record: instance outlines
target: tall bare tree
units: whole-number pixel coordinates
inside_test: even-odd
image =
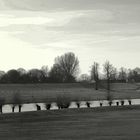
[[[76,57],[74,53],[70,52],[69,53],[65,53],[64,55],[56,57],[55,60],[55,66],[57,66],[60,72],[63,73],[63,77],[65,82],[73,82],[75,79],[78,73],[79,69],[79,61],[77,57]]]
[[[99,64],[96,62],[94,62],[93,66],[92,64],[91,73],[91,79],[95,81],[95,89],[98,90],[99,78]]]
[[[118,73],[117,68],[113,67],[113,68],[111,76],[111,80],[115,82],[116,81],[118,77]]]
[[[114,68],[112,64],[111,65],[109,61],[106,61],[103,66],[104,67],[104,71],[107,82],[107,89],[109,93],[110,91],[110,84],[111,78],[114,72]]]

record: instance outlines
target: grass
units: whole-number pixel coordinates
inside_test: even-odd
[[[18,93],[23,103],[38,102],[48,102],[55,101],[57,96],[65,93],[66,94],[71,97],[71,100],[101,100],[106,99],[106,91],[102,89],[98,90],[94,90],[93,86],[88,84],[78,84],[74,83],[76,84],[1,84],[0,87],[0,97],[4,98],[5,99],[5,103],[13,103],[13,97],[15,93]],[[112,94],[114,99],[123,99],[140,98],[140,91],[137,91],[138,88],[139,90],[140,84],[126,84],[120,83],[122,84],[112,84],[112,90],[111,94]]]
[[[105,107],[99,108],[77,109],[69,109],[49,111],[28,112],[24,113],[6,114],[0,115],[0,139],[3,140],[60,140],[114,140],[140,140],[140,134],[139,132],[140,128],[140,106],[128,106],[124,107],[118,106],[120,107]]]
[[[140,128],[140,106],[114,106],[110,107],[92,108],[67,109],[46,111],[28,112],[9,114],[0,114],[0,140],[49,140],[113,140],[111,139],[120,140],[140,140],[140,134],[139,132]],[[75,100],[77,103],[80,100],[102,100],[107,98],[107,92],[102,89],[95,91],[92,85],[84,84],[26,84],[8,84],[6,85],[0,85],[0,98],[5,99],[5,103],[10,103],[19,102],[19,98],[14,99],[15,92],[20,98],[20,103],[39,102],[49,103],[57,100],[58,95],[60,96],[65,94],[67,98],[70,97],[70,100]],[[140,84],[112,84],[112,89],[111,93],[114,99],[122,99],[140,98],[140,91],[136,90],[140,88]]]

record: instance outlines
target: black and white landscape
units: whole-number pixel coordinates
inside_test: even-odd
[[[0,140],[140,140],[140,117],[140,45],[140,0],[0,0]]]

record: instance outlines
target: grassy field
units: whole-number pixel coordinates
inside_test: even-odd
[[[64,110],[46,111],[30,112],[24,113],[6,114],[0,115],[0,139],[3,140],[140,140],[140,132],[139,134],[140,126],[140,106],[127,106],[125,107],[107,107],[87,109],[70,109]]]
[[[114,140],[140,140],[140,134],[139,132],[140,128],[140,106],[116,106],[112,107],[108,107],[80,109],[67,109],[61,110],[43,111],[31,112],[4,114],[0,114],[0,140]],[[93,100],[106,99],[106,90],[102,89],[95,91],[92,85],[84,84],[22,84],[9,84],[5,85],[0,85],[0,97],[6,98],[6,103],[12,103],[14,94],[18,93],[23,103],[32,102],[42,102],[55,101],[55,98],[60,95],[65,94],[74,100]],[[131,98],[140,98],[140,84],[112,84],[111,89],[112,89],[111,93],[114,99]]]
[[[94,90],[93,86],[92,85],[84,84],[1,84],[0,87],[0,97],[6,98],[5,99],[7,104],[8,103],[12,103],[13,101],[13,95],[16,93],[20,94],[23,103],[34,102],[38,102],[55,101],[55,98],[61,94],[65,94],[69,96],[73,100],[77,99],[82,100],[93,100],[106,99],[106,91],[103,89],[97,90],[99,91]],[[133,98],[140,98],[140,90],[137,90],[140,88],[140,84],[122,84],[116,83],[118,84],[112,84],[112,87],[111,85],[112,90],[111,94],[112,94],[114,99]]]

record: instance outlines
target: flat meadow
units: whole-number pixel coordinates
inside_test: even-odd
[[[140,105],[128,105],[124,106],[99,107],[87,108],[82,108],[68,109],[36,111],[28,112],[14,113],[0,114],[0,140],[114,140],[140,140],[140,135],[139,131],[140,129]],[[20,95],[22,103],[48,102],[54,102],[57,96],[63,95],[67,95],[72,100],[99,100],[106,99],[107,92],[103,89],[95,90],[92,84],[85,84],[75,83],[73,84],[6,84],[0,85],[0,97],[5,99],[5,103],[14,103],[13,96],[16,94]],[[124,84],[116,83],[111,85],[111,92],[113,99],[140,99],[140,84]]]
[[[6,114],[0,115],[0,139],[3,140],[140,140],[140,134],[139,132],[140,128],[140,106],[127,106],[121,107],[123,106],[115,107],[90,108],[86,109],[81,108],[79,109],[66,109],[49,111],[45,111],[27,112],[22,113]]]
[[[99,100],[106,99],[107,93],[103,88],[98,89],[100,90],[95,90],[92,84],[87,84],[74,83],[70,84],[0,84],[0,97],[4,98],[5,99],[5,103],[13,103],[13,96],[16,94],[20,95],[21,101],[24,103],[44,102],[51,102],[55,101],[56,97],[62,95],[66,95],[73,100]],[[131,99],[140,98],[140,92],[139,87],[140,89],[140,84],[122,83],[115,83],[111,85],[111,94],[114,99]]]

